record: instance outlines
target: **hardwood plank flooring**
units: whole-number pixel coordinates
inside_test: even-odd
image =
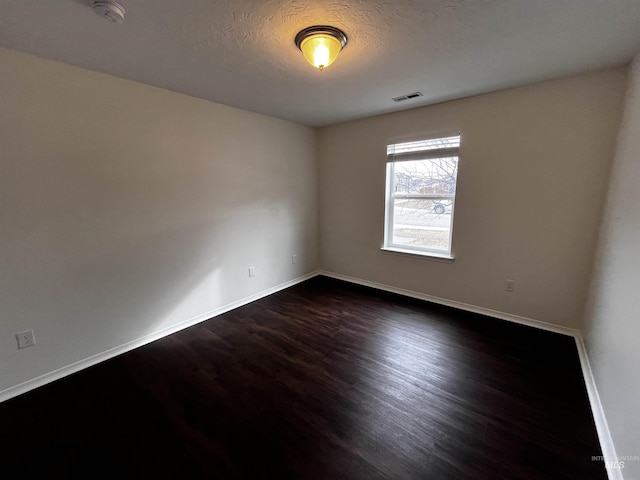
[[[590,458],[601,453],[573,338],[364,288],[324,277],[315,278],[0,404],[1,478],[16,478],[28,473],[48,478],[354,479],[607,479],[603,464]]]

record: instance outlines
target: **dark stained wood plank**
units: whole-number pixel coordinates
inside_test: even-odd
[[[601,453],[573,338],[320,277],[310,280],[0,404],[1,478],[12,478],[26,471],[48,478],[133,478],[137,477],[239,479],[277,478],[285,479],[607,479],[602,463],[590,460]]]

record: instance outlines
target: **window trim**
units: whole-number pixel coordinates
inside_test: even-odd
[[[455,256],[452,254],[445,254],[439,253],[435,251],[426,251],[410,250],[394,247],[389,247],[383,246],[379,248],[383,253],[396,255],[401,256],[409,256],[422,258],[428,260],[433,260],[442,262],[447,263],[451,263],[455,260]]]
[[[383,244],[380,251],[401,255],[410,255],[448,262],[454,261],[453,244],[454,219],[457,188],[457,172],[456,176],[456,188],[454,194],[408,194],[397,197],[393,195],[394,181],[394,166],[396,162],[427,160],[456,157],[459,162],[461,146],[437,149],[427,149],[422,151],[395,153],[389,153],[389,146],[394,145],[399,145],[403,143],[412,143],[410,141],[387,144],[387,155],[385,189],[385,219]],[[409,199],[451,199],[451,217],[448,242],[449,250],[442,250],[419,247],[401,246],[393,243],[393,228],[395,221],[394,217],[395,213],[394,202],[396,198]],[[459,131],[456,135],[442,136],[419,139],[417,142],[443,139],[458,136],[461,145],[461,135]]]

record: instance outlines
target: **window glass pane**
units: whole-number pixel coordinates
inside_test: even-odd
[[[397,246],[424,248],[432,250],[448,251],[452,218],[453,199],[404,199],[398,198],[393,200],[393,206],[394,210],[393,217],[392,243]]]
[[[425,160],[394,162],[394,194],[401,194],[416,195],[425,194],[430,195],[455,194],[458,161],[458,157],[450,157]]]

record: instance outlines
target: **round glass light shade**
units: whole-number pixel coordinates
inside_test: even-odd
[[[326,34],[317,34],[309,37],[302,41],[300,48],[308,62],[315,67],[321,70],[329,66],[334,62],[342,48],[340,41],[334,37]]]
[[[339,53],[347,43],[347,37],[345,33],[335,27],[324,25],[319,25],[306,28],[301,31],[296,35],[295,42],[296,46],[300,49],[308,62],[315,67],[322,70],[332,64],[336,59]]]

